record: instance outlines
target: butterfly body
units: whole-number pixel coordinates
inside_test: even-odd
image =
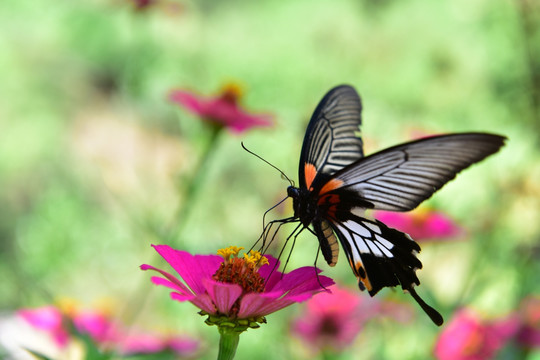
[[[341,85],[330,90],[319,103],[308,125],[301,152],[299,168],[299,187],[289,186],[286,194],[293,199],[294,220],[298,221],[317,236],[322,254],[329,265],[333,266],[337,263],[340,243],[361,290],[367,290],[372,297],[384,287],[393,287],[399,285],[413,297],[436,324],[441,325],[443,321],[442,316],[419,297],[413,288],[420,283],[415,271],[422,268],[422,263],[416,257],[421,248],[409,235],[388,227],[381,222],[364,216],[367,209],[395,211],[410,211],[456,176],[458,172],[494,153],[504,144],[505,137],[483,133],[457,133],[426,138],[398,145],[364,157],[362,140],[359,136],[362,106],[358,94],[351,86]]]

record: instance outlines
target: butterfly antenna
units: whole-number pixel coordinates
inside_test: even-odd
[[[294,186],[294,182],[281,170],[277,167],[257,154],[253,152],[246,148],[242,141],[241,144],[241,145],[245,151],[246,151],[250,154],[258,158],[272,167],[281,173],[282,177],[283,177],[289,182],[291,186]]]
[[[267,210],[265,212],[263,215],[263,230],[266,225],[265,224],[265,219],[267,214],[274,209],[280,205],[286,200],[288,199],[288,196],[281,200],[276,204]]]

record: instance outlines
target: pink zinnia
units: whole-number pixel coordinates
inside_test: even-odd
[[[270,120],[271,116],[267,114],[253,115],[246,113],[238,104],[238,100],[240,96],[240,91],[237,85],[229,85],[224,88],[221,94],[215,97],[204,97],[185,90],[173,90],[169,96],[170,100],[178,104],[190,112],[219,127],[225,127],[236,133],[240,133],[254,127],[269,126],[273,124]]]
[[[334,351],[342,351],[354,341],[357,336],[363,329],[366,322],[377,317],[391,317],[403,322],[411,320],[412,308],[388,301],[380,301],[363,295],[356,290],[354,291],[334,286],[331,293],[323,293],[307,301],[305,312],[292,324],[292,331],[305,341],[311,348],[318,351],[330,349]]]
[[[99,344],[116,342],[121,336],[119,327],[114,324],[111,320],[110,317],[100,312],[93,310],[86,310],[75,313],[72,320],[77,330],[82,334],[88,334],[94,342]]]
[[[53,338],[58,348],[62,349],[66,347],[70,341],[72,336],[68,331],[68,323],[72,322],[76,331],[79,335],[87,335],[96,346],[107,352],[118,352],[125,355],[138,354],[150,354],[170,350],[181,356],[193,355],[198,350],[199,344],[196,340],[185,337],[139,332],[126,329],[119,325],[113,323],[109,317],[100,312],[90,310],[78,311],[68,315],[64,314],[57,308],[52,305],[39,308],[18,310],[18,314],[36,329],[42,330]]]
[[[179,336],[165,336],[161,334],[143,333],[131,333],[124,336],[121,341],[118,342],[117,347],[119,353],[123,355],[150,354],[158,353],[169,350],[180,356],[192,356],[198,352],[199,348],[199,342],[191,338]]]
[[[517,327],[517,323],[513,320],[486,321],[482,319],[472,311],[468,310],[460,310],[446,327],[440,335],[434,350],[435,357],[440,360],[486,360],[494,357],[497,353],[512,337],[516,333]]]
[[[60,310],[53,306],[45,306],[40,308],[30,309],[22,309],[16,312],[21,317],[33,327],[43,331],[51,336],[58,347],[63,348],[68,344],[70,336],[66,329],[65,330],[64,318]]]
[[[146,270],[150,269],[159,272],[164,277],[152,277],[152,283],[172,289],[171,298],[181,302],[188,301],[202,310],[202,314],[209,315],[207,322],[212,325],[233,324],[240,331],[253,327],[258,327],[258,322],[265,322],[264,317],[292,304],[307,300],[315,294],[324,290],[321,286],[327,287],[333,284],[333,280],[324,276],[315,276],[320,270],[309,267],[304,267],[285,274],[273,270],[279,266],[279,261],[269,255],[267,259],[254,251],[242,258],[236,257],[241,248],[231,247],[217,252],[223,256],[211,255],[193,255],[185,251],[176,250],[166,245],[154,245],[155,249],[171,266],[178,274],[180,278],[149,265],[142,265],[141,269]]]
[[[376,211],[373,216],[390,227],[395,228],[410,235],[414,240],[439,239],[444,239],[459,236],[464,233],[463,229],[444,213],[428,210],[419,211],[419,210],[410,213],[401,213],[382,211]]]
[[[292,330],[314,349],[322,350],[328,348],[335,350],[341,350],[351,344],[363,327],[366,321],[374,310],[376,306],[376,302],[371,299],[361,298],[359,294],[343,289],[332,287],[332,293],[324,293],[317,296],[310,300],[307,304],[305,313],[297,320],[293,324]]]

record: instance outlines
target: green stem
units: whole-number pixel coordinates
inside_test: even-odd
[[[210,159],[212,155],[217,148],[216,143],[223,127],[214,126],[210,129],[211,133],[205,145],[205,149],[189,183],[184,188],[184,192],[175,212],[174,216],[169,225],[162,230],[156,231],[160,243],[168,244],[172,245],[174,240],[180,237],[185,224],[195,203],[195,199],[204,180]],[[148,299],[148,287],[147,280],[140,283],[140,287],[134,291],[132,298],[127,307],[126,324],[134,322],[139,313],[139,310]],[[154,259],[158,257],[157,253],[153,252]]]
[[[185,188],[184,192],[184,196],[178,206],[170,225],[167,227],[164,238],[165,243],[170,243],[181,235],[184,227],[188,220],[195,203],[194,199],[198,196],[199,190],[205,179],[208,166],[208,164],[214,152],[217,148],[216,144],[218,136],[223,128],[224,127],[214,126],[211,129],[211,133],[207,142],[206,147],[196,168],[193,176]]]
[[[237,331],[231,328],[225,327],[219,327],[218,329],[220,334],[219,351],[218,356],[218,360],[230,360],[234,359],[238,345],[239,341],[240,332]]]

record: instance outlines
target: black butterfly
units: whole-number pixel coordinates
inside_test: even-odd
[[[430,137],[395,146],[364,157],[362,139],[358,136],[362,106],[357,92],[351,86],[343,85],[331,89],[323,98],[317,107],[308,125],[301,152],[299,171],[300,187],[288,186],[287,193],[293,200],[294,217],[276,221],[286,223],[297,221],[301,223],[298,233],[307,228],[317,236],[322,253],[329,266],[337,264],[339,250],[338,239],[341,244],[361,290],[367,289],[371,297],[384,287],[393,287],[399,285],[414,298],[435,324],[441,325],[444,319],[437,311],[423,301],[414,290],[414,286],[421,284],[415,272],[423,266],[416,256],[420,249],[419,245],[406,234],[388,227],[384,223],[364,217],[365,209],[372,209],[402,212],[412,210],[452,179],[462,170],[496,152],[503,146],[506,137],[483,133],[459,133]]]

